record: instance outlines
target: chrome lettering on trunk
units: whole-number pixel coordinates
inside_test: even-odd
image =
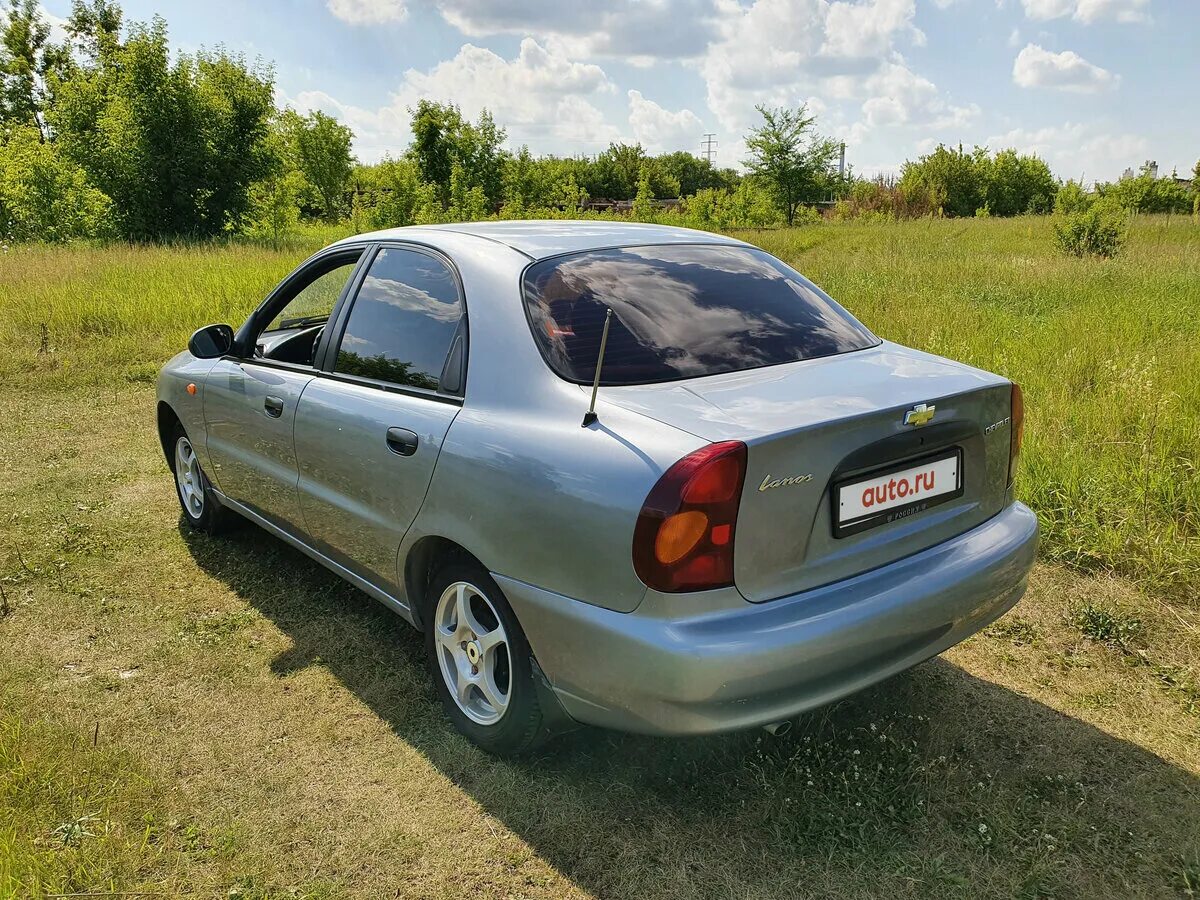
[[[802,475],[792,476],[773,480],[769,473],[763,480],[757,490],[760,492],[784,486],[799,484],[811,481],[813,477],[811,473]]]

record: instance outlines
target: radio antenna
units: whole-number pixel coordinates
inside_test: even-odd
[[[607,308],[595,371],[593,386],[589,408],[584,417],[581,426],[586,428],[597,421],[598,417],[595,411],[595,407],[609,332],[612,315],[612,308]]]

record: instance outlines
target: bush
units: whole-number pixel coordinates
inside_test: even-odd
[[[1126,216],[1121,208],[1110,202],[1100,201],[1083,210],[1065,215],[1054,226],[1055,243],[1062,252],[1079,257],[1091,255],[1107,258],[1115,257],[1123,246],[1126,236]]]
[[[1099,194],[1129,212],[1150,213],[1180,213],[1185,214],[1191,210],[1193,204],[1189,191],[1173,178],[1158,178],[1151,168],[1144,166],[1138,176],[1124,177],[1116,182],[1098,185]]]
[[[1079,182],[1068,180],[1059,189],[1054,200],[1054,213],[1064,215],[1081,212],[1089,208],[1094,199],[1087,193]]]
[[[0,235],[14,241],[63,242],[75,238],[105,237],[111,230],[110,221],[111,199],[91,185],[82,169],[67,159],[51,143],[43,143],[37,129],[25,128],[14,132],[6,143],[0,146]]]
[[[388,158],[372,166],[360,166],[354,171],[353,188],[352,221],[356,230],[367,231],[431,222],[443,216],[437,200],[435,188],[422,181],[416,164],[410,159],[395,160]]]
[[[930,215],[938,208],[938,198],[927,185],[900,186],[895,180],[881,176],[871,180],[856,180],[851,184],[848,196],[838,201],[833,211],[833,218],[840,220],[853,219],[871,221],[883,221],[924,217]]]

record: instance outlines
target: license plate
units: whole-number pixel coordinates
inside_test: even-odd
[[[932,457],[918,463],[841,483],[834,487],[834,536],[842,537],[908,517],[963,494],[962,454],[957,450],[952,453]]]

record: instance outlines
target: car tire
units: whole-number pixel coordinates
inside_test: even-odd
[[[232,524],[232,513],[221,505],[201,467],[190,440],[181,424],[177,423],[171,433],[169,461],[176,488],[176,493],[185,521],[193,529],[213,536],[225,530]]]
[[[543,715],[531,651],[517,619],[502,592],[482,566],[468,561],[453,561],[437,570],[430,581],[424,631],[428,665],[442,706],[457,730],[482,749],[497,756],[510,757],[526,753],[543,743],[552,734]],[[462,610],[464,602],[469,610],[464,623]]]

